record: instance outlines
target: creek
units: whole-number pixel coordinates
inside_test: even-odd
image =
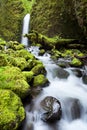
[[[77,69],[75,68],[71,68],[71,67],[63,69],[66,70],[69,74],[68,78],[59,78],[57,75],[57,71],[58,73],[59,66],[54,63],[51,59],[49,54],[45,53],[43,56],[39,56],[38,54],[39,50],[38,47],[35,47],[31,46],[28,50],[32,53],[41,61],[42,61],[46,69],[47,73],[47,77],[50,82],[50,83],[47,87],[43,87],[43,88],[39,95],[37,96],[33,99],[31,104],[27,104],[25,107],[26,112],[26,116],[25,125],[24,125],[22,130],[87,130],[87,102],[86,104],[87,98],[87,85],[83,84],[82,79],[82,77],[77,77],[74,72],[73,70]],[[41,120],[41,114],[39,106],[40,102],[47,96],[51,96],[56,98],[57,99],[61,102],[62,111],[62,115],[61,120],[50,124]],[[81,71],[82,71],[82,69],[78,69]]]
[[[69,67],[63,69],[70,74],[69,75],[67,78],[60,78],[57,73],[59,69],[59,66],[54,63],[55,62],[51,60],[50,55],[51,54],[46,53],[42,56],[40,56],[38,55],[39,51],[39,49],[40,48],[31,46],[32,47],[28,48],[28,51],[34,54],[36,58],[43,62],[44,65],[47,72],[47,75],[46,75],[50,83],[47,87],[43,87],[41,92],[36,97],[32,99],[31,103],[29,103],[26,105],[25,106],[26,114],[26,118],[21,130],[87,130],[87,91],[87,85],[83,84],[82,79],[82,77],[78,77],[74,72],[75,69],[76,71],[76,68]],[[53,123],[49,123],[45,122],[42,120],[41,119],[40,103],[46,96],[50,96],[54,97],[60,101],[62,110],[62,114],[61,119]],[[28,44],[27,40],[26,42],[21,42],[26,45]],[[79,68],[78,68],[82,73],[83,69]]]

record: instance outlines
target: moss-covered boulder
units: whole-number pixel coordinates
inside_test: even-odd
[[[31,69],[31,70],[34,74],[35,75],[42,74],[46,74],[46,71],[43,65],[44,64],[38,64]]]
[[[14,41],[9,41],[9,43],[8,41],[6,45],[8,49],[9,48],[15,50],[20,50],[25,48],[25,46],[24,45],[19,43],[20,42]]]
[[[82,65],[81,61],[79,59],[75,58],[74,57],[70,63],[71,66],[77,67],[81,67]]]
[[[19,68],[15,67],[5,66],[7,67],[1,67],[0,70],[0,89],[7,89],[11,90],[16,93],[19,97],[23,98],[27,96],[29,93],[30,86],[29,85],[26,80],[26,77],[24,76]]]
[[[9,90],[4,90],[0,89],[0,130],[17,130],[17,129],[22,121],[24,120],[25,116],[25,112],[21,101],[19,97],[11,91]]]
[[[0,66],[4,66],[8,65],[7,55],[3,54],[0,54]]]
[[[27,60],[31,60],[29,59],[34,60],[35,59],[34,55],[29,52],[26,50],[24,49],[20,49],[22,50],[17,51],[16,56],[22,57],[26,59]]]
[[[26,78],[27,82],[29,82],[33,79],[34,75],[35,74],[31,71],[23,71],[22,73]]]
[[[41,86],[45,86],[46,84],[47,82],[48,84],[48,81],[46,77],[42,74],[38,74],[40,75],[35,76],[33,81],[33,85],[34,87]]]
[[[52,37],[56,35],[60,35],[61,37],[68,38],[75,38],[77,39],[85,37],[85,34],[87,37],[87,0],[79,0],[81,1],[75,0],[51,0],[49,3],[49,0],[36,0],[36,1],[32,9],[30,24],[30,26],[31,30],[35,30],[50,37]]]

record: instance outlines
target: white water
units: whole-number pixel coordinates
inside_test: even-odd
[[[23,22],[23,27],[22,34],[21,43],[25,45],[26,46],[28,46],[28,38],[23,36],[29,32],[29,24],[30,18],[30,14],[28,14],[24,17]]]
[[[33,101],[34,105],[32,107],[30,111],[29,112],[29,107],[30,105],[25,107],[26,111],[26,122],[24,127],[23,130],[87,130],[87,85],[84,85],[81,78],[77,78],[74,74],[71,68],[67,68],[66,70],[70,73],[70,76],[66,79],[60,79],[56,76],[55,71],[56,69],[57,71],[58,67],[50,58],[50,55],[48,54],[43,55],[45,56],[38,56],[38,48],[34,48],[32,47],[28,50],[30,51],[40,60],[42,61],[46,68],[47,72],[47,78],[49,79],[50,83],[51,84],[47,87],[43,88],[43,90],[41,94],[36,98]],[[61,102],[62,110],[62,116],[61,120],[56,123],[52,124],[48,124],[44,122],[40,119],[41,115],[39,107],[39,103],[45,96],[52,96],[56,98]],[[72,112],[72,107],[73,103],[75,100],[79,102],[80,116],[81,117],[76,117],[74,109]]]

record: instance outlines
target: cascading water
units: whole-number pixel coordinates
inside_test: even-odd
[[[42,61],[47,71],[47,78],[49,79],[50,83],[51,84],[47,87],[43,88],[43,90],[38,96],[38,97],[33,100],[33,105],[28,105],[25,107],[26,113],[26,118],[25,125],[22,130],[87,130],[87,92],[87,85],[83,84],[82,79],[76,76],[73,72],[73,69],[75,68],[70,68],[64,69],[69,73],[69,77],[66,79],[61,79],[57,77],[57,69],[59,68],[51,59],[49,54],[45,54],[44,56],[38,56],[38,48],[31,47],[29,50],[30,51],[40,60]],[[39,108],[39,102],[47,96],[52,96],[59,100],[61,102],[62,112],[62,116],[61,120],[55,123],[51,124],[46,123],[41,120],[41,114]],[[33,106],[32,107],[32,108],[29,107]]]
[[[23,27],[22,34],[21,43],[25,45],[26,46],[28,46],[28,38],[23,36],[23,35],[28,33],[29,29],[29,24],[30,18],[30,14],[28,14],[24,17],[23,22]]]

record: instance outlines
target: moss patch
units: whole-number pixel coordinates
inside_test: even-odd
[[[23,98],[28,94],[30,87],[28,83],[27,84],[26,79],[23,75],[20,69],[16,67],[13,67],[7,66],[5,67],[1,67],[0,70],[0,89],[9,89],[13,91],[17,94],[18,94],[19,97]]]
[[[19,97],[11,91],[9,90],[1,90],[0,88],[0,129],[3,130],[17,130],[18,127],[25,117],[25,112],[21,101]]]
[[[46,77],[45,79],[45,76],[41,74],[38,75],[34,77],[33,86],[36,86],[34,87],[39,86],[44,86],[48,81]]]

